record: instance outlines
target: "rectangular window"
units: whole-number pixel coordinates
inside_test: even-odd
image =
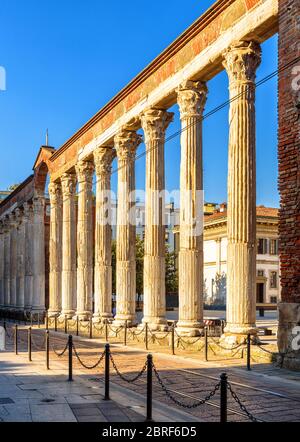
[[[266,254],[268,251],[268,240],[263,238],[259,238],[257,244],[257,253],[260,254]]]
[[[271,271],[270,274],[270,288],[274,288],[273,289],[277,288],[277,272],[273,271]]]
[[[275,296],[271,296],[270,298],[270,302],[274,304],[277,304],[277,297]]]
[[[278,255],[278,240],[276,239],[271,239],[270,242],[270,254],[273,255]]]
[[[264,277],[264,270],[258,270],[257,272],[257,276],[260,277]]]

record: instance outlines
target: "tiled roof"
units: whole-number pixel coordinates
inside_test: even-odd
[[[279,209],[260,206],[259,205],[256,209],[257,216],[260,217],[270,217],[277,218],[278,216]],[[207,222],[216,220],[224,218],[226,219],[227,217],[227,211],[225,210],[222,212],[216,212],[210,215],[206,215],[204,218],[204,221]]]

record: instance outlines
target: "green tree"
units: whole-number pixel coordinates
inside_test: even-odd
[[[171,251],[170,252],[169,247],[166,243],[166,260],[165,275],[166,289],[166,293],[177,293],[178,291],[178,271],[176,265],[177,254],[175,251]]]

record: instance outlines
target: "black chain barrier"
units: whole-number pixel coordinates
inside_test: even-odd
[[[79,355],[77,350],[74,344],[75,343],[72,343],[74,352],[75,355],[80,364],[85,368],[90,370],[93,369],[97,368],[101,363],[105,356],[105,349],[100,356],[100,357],[96,363],[92,365],[88,365],[84,363]]]
[[[255,417],[254,417],[252,413],[248,411],[244,404],[243,404],[237,395],[233,390],[231,385],[228,381],[227,383],[227,387],[233,398],[240,408],[247,416],[252,422],[259,422],[259,420]]]
[[[52,344],[51,346],[52,350],[56,355],[58,357],[62,357],[66,352],[68,348],[68,340],[64,348],[61,352],[56,350],[54,346]]]
[[[147,368],[147,360],[145,363],[143,367],[139,373],[135,376],[132,378],[128,378],[121,373],[117,367],[117,366],[110,351],[109,355],[114,369],[119,377],[124,381],[128,383],[133,383],[137,381],[145,372]]]

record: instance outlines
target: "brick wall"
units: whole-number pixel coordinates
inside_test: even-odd
[[[290,67],[279,73],[278,101],[279,119],[278,148],[279,170],[280,213],[279,228],[281,267],[282,302],[300,302],[300,60]],[[279,69],[296,58],[300,56],[300,0],[279,0]]]

